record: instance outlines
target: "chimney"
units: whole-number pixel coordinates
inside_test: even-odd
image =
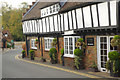
[[[36,4],[34,3],[36,2],[32,2],[32,5]]]

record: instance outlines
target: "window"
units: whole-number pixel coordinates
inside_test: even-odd
[[[65,52],[64,56],[67,57],[74,57],[74,53],[73,55],[74,49],[76,49],[75,44],[78,38],[79,40],[80,36],[65,36],[64,39],[64,54]]]
[[[31,48],[33,49],[37,49],[37,47],[35,45],[35,40],[37,39],[31,39]]]
[[[44,38],[45,48],[45,50],[50,50],[52,48],[51,44],[54,38]]]

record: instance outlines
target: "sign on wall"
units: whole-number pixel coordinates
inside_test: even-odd
[[[87,46],[94,46],[94,38],[87,38]]]

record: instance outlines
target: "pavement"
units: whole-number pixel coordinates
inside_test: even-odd
[[[91,80],[95,79],[99,80],[98,79],[102,80],[108,78],[110,78],[107,80],[112,80],[117,79],[115,80],[120,80],[120,78],[116,78],[110,77],[108,73],[98,72],[93,72],[85,70],[74,70],[70,68],[63,66],[62,66],[59,64],[52,64],[48,62],[43,63],[43,62],[30,60],[27,58],[22,59],[20,54],[22,50],[21,46],[16,46],[16,48],[14,49],[10,49],[5,51],[2,55],[2,78],[80,78],[89,80],[88,79],[88,78],[92,78]]]

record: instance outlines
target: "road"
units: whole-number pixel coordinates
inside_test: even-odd
[[[12,49],[4,53],[3,52],[2,59],[2,78],[87,78],[87,77],[79,75],[72,73],[59,70],[51,68],[38,65],[29,63],[23,61],[17,60],[15,58],[16,55],[20,54],[22,50],[21,46],[17,46],[17,48],[16,49]]]

